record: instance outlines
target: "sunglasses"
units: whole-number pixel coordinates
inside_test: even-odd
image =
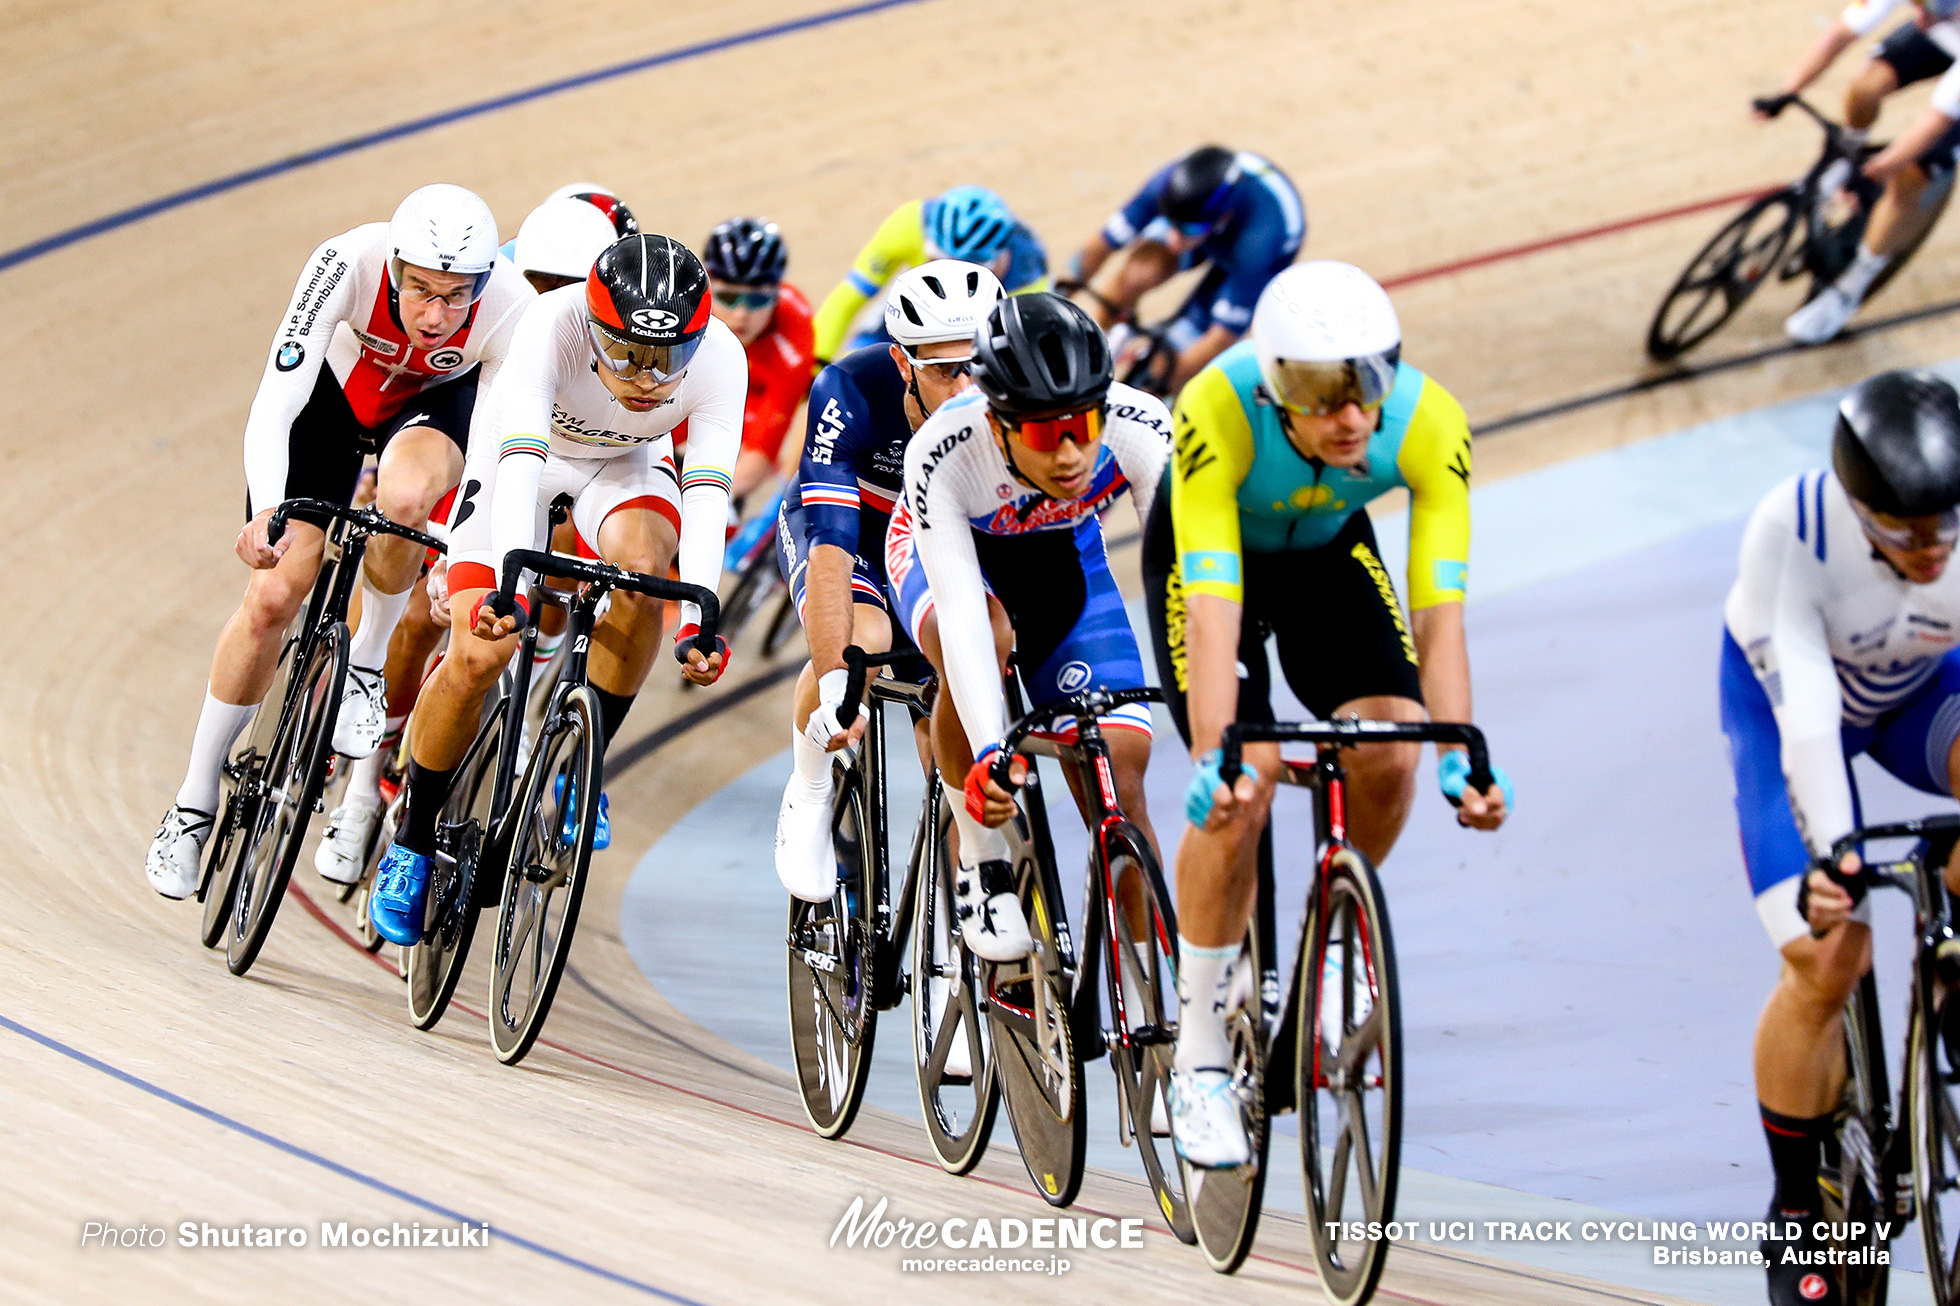
[[[613,336],[588,319],[588,331],[596,360],[615,376],[628,380],[650,375],[656,384],[664,384],[678,379],[684,372],[703,336],[673,345],[651,345],[626,341]]]
[[[1339,412],[1352,402],[1366,412],[1378,410],[1394,386],[1400,348],[1381,354],[1335,361],[1274,360],[1268,372],[1269,384],[1281,406],[1299,415],[1328,416]]]
[[[950,384],[971,374],[973,365],[973,355],[950,359],[922,359],[901,346],[901,350],[914,371],[923,370],[928,376],[943,384]]]
[[[1867,534],[1876,541],[1903,551],[1916,551],[1953,546],[1960,541],[1960,509],[1951,508],[1932,517],[1934,524],[1930,530],[1923,527],[1885,525],[1863,504],[1853,498],[1852,504]]]
[[[1100,439],[1104,422],[1104,409],[1099,405],[1083,411],[1046,418],[1025,418],[1016,423],[1003,419],[1016,433],[1021,444],[1030,451],[1044,453],[1054,452],[1063,438],[1072,440],[1079,446],[1086,446]]]
[[[767,308],[777,302],[779,291],[775,288],[760,290],[743,291],[728,289],[715,289],[714,301],[723,308],[757,310]]]

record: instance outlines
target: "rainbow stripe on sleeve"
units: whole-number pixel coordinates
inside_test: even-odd
[[[538,435],[512,433],[504,437],[500,448],[499,459],[507,458],[515,454],[527,454],[542,459],[548,459],[550,448],[548,438]]]
[[[680,487],[683,492],[698,485],[717,487],[726,493],[732,490],[732,476],[729,471],[713,466],[703,466],[690,464],[683,472],[680,481]]]

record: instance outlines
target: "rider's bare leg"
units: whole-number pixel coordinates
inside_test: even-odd
[[[1890,64],[1880,59],[1871,59],[1860,71],[1847,89],[1844,109],[1845,125],[1861,132],[1869,129],[1876,120],[1884,99],[1898,89],[1898,75]]]
[[[411,426],[396,434],[381,456],[376,478],[378,508],[390,521],[424,531],[435,504],[460,478],[463,467],[462,453],[446,435],[430,426]],[[362,615],[349,649],[349,665],[375,671],[384,665],[394,628],[405,611],[425,553],[423,544],[394,536],[376,535],[368,543],[362,571]]]
[[[1169,280],[1178,270],[1179,256],[1162,243],[1140,239],[1131,246],[1116,273],[1110,300],[1126,313],[1133,313],[1138,301],[1144,294]]]

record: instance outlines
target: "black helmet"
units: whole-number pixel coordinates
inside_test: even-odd
[[[708,272],[719,280],[745,285],[774,285],[782,280],[787,262],[787,250],[780,231],[776,224],[755,218],[741,217],[727,220],[715,227],[704,246],[705,262]]]
[[[1901,518],[1942,513],[1960,504],[1960,394],[1944,379],[1926,370],[1883,372],[1855,386],[1839,406],[1832,455],[1834,473],[1849,495],[1874,511]]]
[[[994,410],[1008,417],[1041,416],[1079,410],[1101,402],[1113,380],[1113,361],[1106,337],[1087,313],[1073,302],[1048,292],[1008,297],[993,308],[976,339],[973,366],[974,379]]]
[[[1241,172],[1235,152],[1218,146],[1204,146],[1191,152],[1174,165],[1160,199],[1160,212],[1173,223],[1187,225],[1213,222],[1222,211],[1232,188],[1239,179]]]
[[[681,243],[663,235],[641,234],[621,239],[599,255],[586,282],[587,311],[594,347],[616,373],[627,367],[651,367],[664,376],[677,376],[693,355],[711,320],[707,275],[698,258]]]

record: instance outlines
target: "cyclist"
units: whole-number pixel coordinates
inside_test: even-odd
[[[881,320],[853,338],[852,330],[863,311],[900,270],[942,257],[981,264],[995,274],[1010,295],[1046,290],[1049,284],[1046,251],[1033,231],[1017,219],[995,191],[976,185],[961,185],[930,199],[908,201],[891,212],[859,253],[848,275],[826,297],[815,316],[816,358],[825,363],[837,358],[840,350],[884,341]]]
[[[732,218],[715,227],[704,246],[703,257],[712,290],[712,313],[729,327],[747,351],[749,386],[742,428],[742,450],[735,464],[732,497],[738,513],[745,498],[775,474],[785,435],[812,385],[814,341],[810,304],[800,290],[783,279],[789,255],[777,224],[754,218]]]
[[[1293,262],[1307,235],[1306,215],[1298,190],[1278,168],[1257,154],[1210,145],[1195,150],[1157,171],[1073,258],[1070,277],[1079,283],[1092,279],[1116,250],[1128,251],[1106,308],[1100,307],[1104,326],[1112,325],[1110,310],[1131,314],[1139,298],[1181,270],[1210,265],[1170,323],[1167,340],[1177,356],[1166,374],[1166,393],[1173,394],[1245,333],[1261,291],[1276,274]]]
[[[1471,687],[1462,615],[1469,539],[1470,434],[1460,406],[1440,385],[1400,360],[1400,324],[1385,291],[1359,267],[1315,260],[1282,271],[1259,296],[1249,340],[1228,350],[1184,387],[1174,412],[1175,454],[1145,536],[1144,573],[1154,643],[1167,704],[1197,768],[1186,795],[1187,830],[1178,854],[1180,1024],[1170,1094],[1173,1136],[1180,1155],[1201,1168],[1240,1165],[1249,1154],[1228,1072],[1230,1050],[1223,1019],[1256,887],[1256,852],[1278,773],[1278,745],[1247,744],[1244,775],[1230,789],[1220,781],[1218,741],[1228,723],[1273,721],[1266,640],[1276,635],[1280,666],[1295,695],[1315,715],[1404,721],[1471,720]],[[1348,826],[1355,843],[1378,865],[1393,847],[1412,803],[1419,745],[1376,745],[1355,749],[1348,764]],[[1397,486],[1411,490],[1408,620],[1377,552],[1366,504]],[[1481,794],[1466,787],[1469,760],[1459,747],[1444,746],[1439,758],[1440,782],[1466,824],[1495,829],[1510,806],[1508,780]]]
[[[481,199],[461,187],[437,184],[411,192],[388,222],[367,224],[333,237],[314,250],[278,329],[247,422],[244,443],[249,515],[234,550],[253,571],[243,601],[220,635],[185,777],[145,857],[146,878],[164,896],[182,899],[197,888],[200,853],[211,829],[223,763],[274,676],[285,630],[311,593],[326,539],[319,525],[296,519],[275,546],[266,541],[271,512],[282,500],[306,496],[350,503],[366,452],[379,452],[377,503],[389,518],[420,529],[434,504],[459,479],[479,384],[495,377],[522,306],[535,296],[510,264],[498,258],[495,220]],[[378,535],[369,542],[360,585],[361,617],[350,644],[350,669],[332,746],[353,759],[373,754],[386,727],[382,669],[394,627],[408,601],[424,550],[410,541]]]
[[[486,438],[472,456],[451,529],[451,649],[421,696],[412,726],[404,824],[377,870],[369,911],[375,929],[398,944],[419,942],[436,825],[451,779],[477,729],[482,701],[516,646],[522,598],[505,608],[496,590],[502,560],[511,549],[542,548],[547,506],[559,495],[569,495],[581,547],[629,570],[664,576],[677,554],[681,579],[713,589],[718,583],[731,470],[737,449],[747,369],[739,341],[709,312],[707,276],[695,254],[669,237],[643,234],[623,239],[602,253],[585,283],[539,296],[518,324],[506,369],[487,401]],[[615,737],[649,669],[661,627],[660,602],[620,591],[591,641],[589,670],[600,708],[601,750]],[[725,667],[725,649],[706,658],[688,645],[699,630],[697,613],[684,604],[676,646],[690,680],[711,684]],[[685,475],[675,476],[668,435],[683,419],[693,424],[693,446]],[[598,847],[608,827],[602,798]]]
[[[1928,109],[1890,144],[1863,163],[1863,173],[1886,187],[1873,209],[1854,259],[1833,284],[1785,319],[1786,335],[1805,344],[1825,343],[1843,330],[1877,277],[1925,228],[1920,204],[1933,181],[1948,185],[1960,150],[1960,73],[1952,68],[1960,49],[1960,23],[1955,0],[1861,0],[1848,6],[1814,41],[1784,84],[1781,94],[1794,96],[1821,75],[1843,51],[1904,5],[1911,10],[1912,19],[1892,30],[1847,90],[1844,113],[1851,149],[1859,148],[1884,99],[1902,86],[1938,77]],[[1828,194],[1850,179],[1847,161],[1822,189]]]
[[[1059,296],[1043,293],[1003,299],[990,313],[973,347],[974,390],[943,403],[907,445],[903,488],[886,540],[886,563],[898,617],[941,676],[932,722],[935,755],[959,831],[957,905],[963,938],[975,955],[996,962],[1025,956],[1032,944],[999,828],[1015,814],[1014,798],[987,775],[992,755],[1008,724],[1001,681],[1009,651],[1014,650],[1031,700],[1036,706],[1093,688],[1131,688],[1145,684],[1139,651],[1109,565],[1099,513],[1128,490],[1142,520],[1169,454],[1169,415],[1160,399],[1112,381],[1113,363],[1105,336],[1085,311]],[[1153,840],[1141,783],[1150,752],[1151,720],[1146,706],[1131,704],[1104,720],[1122,809]],[[1027,764],[1016,758],[1009,775],[1019,782]]]
[[[793,895],[821,903],[835,890],[836,862],[830,845],[831,751],[857,741],[864,731],[862,704],[846,710],[844,649],[851,644],[877,654],[894,647],[883,550],[891,513],[902,488],[905,452],[912,435],[936,410],[970,386],[975,336],[1005,292],[997,278],[983,266],[936,259],[897,275],[885,306],[887,330],[894,344],[861,348],[823,370],[813,387],[802,464],[778,518],[778,560],[807,635],[811,656],[798,681],[792,732],[793,769],[778,817],[775,856],[778,877]]]
[[[1841,1015],[1847,997],[1871,963],[1868,911],[1817,869],[1832,843],[1858,823],[1849,760],[1861,751],[1913,788],[1945,797],[1960,791],[1960,569],[1949,568],[1960,516],[1960,394],[1929,371],[1882,372],[1853,388],[1837,409],[1830,469],[1786,480],[1761,501],[1744,532],[1736,581],[1726,600],[1720,693],[1723,728],[1729,739],[1743,852],[1759,916],[1783,959],[1780,977],[1759,1019],[1753,1050],[1757,1094],[1775,1178],[1771,1215],[1800,1220],[1805,1239],[1822,1210],[1817,1180],[1822,1148],[1831,1134],[1845,1071]],[[1836,1300],[1835,1286],[1773,1252],[1768,1270],[1772,1303]],[[1851,853],[1838,869],[1855,873],[1860,859]],[[1960,884],[1951,860],[1944,875],[1951,890]]]
[[[539,294],[583,281],[599,254],[619,238],[612,223],[596,205],[570,197],[556,197],[543,202],[526,217],[512,243],[508,257]]]

